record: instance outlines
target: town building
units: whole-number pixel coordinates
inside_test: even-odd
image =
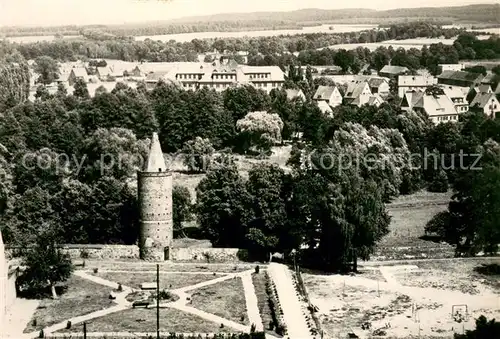
[[[341,105],[343,100],[342,96],[339,90],[336,86],[319,86],[314,95],[313,98],[314,101],[325,101],[329,106],[334,107]]]
[[[372,77],[368,79],[368,83],[372,94],[377,94],[382,97],[386,97],[389,95],[390,91],[390,85],[386,78]]]
[[[398,96],[402,99],[407,91],[425,91],[426,88],[437,84],[437,79],[434,77],[429,77],[418,75],[400,75],[397,82],[398,88]]]
[[[418,99],[415,103],[412,108],[415,112],[426,113],[431,121],[437,124],[445,122],[458,122],[458,113],[455,108],[455,106],[451,99],[447,96],[443,94],[439,95],[435,95],[427,94],[423,93]]]
[[[89,77],[87,71],[84,67],[74,67],[76,68],[72,68],[68,77],[68,82],[70,86],[74,86],[74,85],[78,79],[80,79],[87,83],[89,82]]]
[[[141,259],[149,261],[161,261],[170,259],[169,253],[173,238],[172,192],[172,175],[167,169],[157,133],[153,133],[148,158],[143,171],[138,172],[138,194],[140,217],[140,239],[139,246]]]
[[[326,101],[317,101],[318,108],[325,114],[331,117],[333,115],[333,111],[331,107],[330,107]]]
[[[306,99],[305,95],[301,89],[287,89],[285,90],[287,97],[287,99],[291,101],[297,99],[301,99],[299,100],[305,101]]]
[[[392,79],[396,79],[399,75],[403,75],[408,73],[409,69],[406,67],[399,66],[385,65],[379,72],[380,76]]]
[[[467,97],[466,93],[464,93],[463,89],[459,87],[449,86],[441,86],[446,96],[451,99],[455,107],[456,111],[460,114],[465,113],[469,111],[469,102],[467,101]]]
[[[465,65],[463,64],[438,64],[438,73],[440,74],[445,71],[462,71],[465,67]]]
[[[480,85],[483,78],[485,78],[481,74],[462,71],[443,71],[438,77],[438,84],[453,86],[463,87],[468,88],[475,87]]]
[[[348,105],[352,105],[360,107],[364,105],[369,103],[370,99],[372,96],[368,82],[364,81],[354,81],[349,83],[344,97],[344,102]]]
[[[111,72],[110,68],[106,66],[107,67],[97,67],[96,70],[96,74],[98,78],[102,81],[108,81],[109,77],[111,76]]]
[[[492,118],[496,118],[496,116],[500,111],[500,104],[494,93],[478,93],[470,104],[470,110],[476,112],[481,112]]]

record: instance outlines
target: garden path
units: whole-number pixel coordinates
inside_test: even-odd
[[[244,291],[247,302],[247,312],[251,323],[255,323],[257,331],[259,324],[262,329],[262,324],[258,310],[257,300],[251,279],[251,272],[254,270],[248,270],[236,273],[225,273],[224,276],[192,285],[176,289],[170,290],[181,298],[175,302],[167,303],[160,306],[175,308],[182,311],[193,314],[210,321],[227,326],[236,330],[249,333],[250,327],[232,321],[200,310],[187,305],[189,296],[187,292],[199,288],[211,285],[240,276],[243,280]],[[125,310],[131,308],[132,304],[125,297],[135,289],[122,285],[123,292],[115,292],[116,300],[115,298],[116,305],[112,307],[80,316],[74,317],[48,327],[44,329],[44,334],[51,334],[56,331],[64,329],[69,321],[74,325],[113,313]],[[118,283],[89,274],[84,271],[79,270],[74,272],[75,275],[93,282],[116,289],[118,288]],[[40,335],[38,331],[22,335],[25,338],[36,338]],[[277,337],[267,334],[266,339],[274,339]],[[107,333],[93,333],[93,335],[100,335],[105,336]],[[190,273],[195,274],[195,272],[176,272],[179,273]],[[249,277],[251,286],[248,286],[248,279]],[[159,272],[162,273],[174,273],[172,272]],[[134,271],[127,271],[133,273],[138,273]],[[128,272],[126,271],[119,271],[122,273]]]

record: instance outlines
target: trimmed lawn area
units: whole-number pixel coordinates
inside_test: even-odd
[[[147,309],[143,308],[131,309],[110,314],[103,317],[92,319],[87,322],[87,332],[125,332],[129,331],[136,332],[149,332],[155,335],[156,329],[156,310],[154,307]],[[226,327],[220,329],[220,324],[214,323],[194,315],[171,308],[164,308],[160,310],[160,331],[165,332],[174,332],[181,333],[192,332],[207,333],[230,332],[238,332]],[[71,330],[60,330],[59,333],[78,332],[82,331],[82,326],[72,326]]]
[[[160,288],[165,289],[174,289],[188,286],[221,277],[221,273],[214,276],[213,274],[202,274],[162,273],[160,271]],[[101,272],[91,274],[107,280],[113,281],[132,288],[140,289],[143,282],[146,283],[156,282],[156,273],[148,273],[131,271],[129,272]]]
[[[257,298],[259,311],[265,331],[265,332],[275,336],[282,337],[273,330],[269,330],[269,324],[273,322],[272,316],[272,312],[270,308],[268,299],[268,295],[266,291],[266,281],[265,272],[261,272],[258,274],[252,273],[252,280]]]
[[[246,301],[242,282],[240,277],[235,277],[235,278],[227,280],[195,290],[191,291],[191,301],[193,301],[188,305],[197,308],[201,310],[245,325],[249,325],[246,307]],[[240,317],[244,316],[243,322]]]
[[[27,333],[39,330],[73,317],[87,314],[96,311],[108,308],[114,305],[113,301],[109,299],[109,293],[112,289],[108,287],[94,283],[85,279],[73,275],[66,283],[68,289],[55,300],[51,299],[43,299],[24,332]],[[37,324],[33,327],[33,319],[36,319]]]

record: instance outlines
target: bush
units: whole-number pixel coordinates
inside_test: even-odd
[[[84,259],[88,259],[89,258],[89,254],[87,250],[85,249],[81,249],[80,252],[80,258]]]
[[[66,329],[71,329],[72,324],[71,321],[67,321]]]
[[[255,268],[255,272],[257,275],[260,271],[260,267],[258,264]]]

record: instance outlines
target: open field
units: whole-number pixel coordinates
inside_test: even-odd
[[[66,284],[69,288],[55,300],[51,299],[43,299],[25,330],[25,334],[60,322],[72,317],[86,314],[110,307],[115,303],[108,298],[111,288],[97,284],[76,276],[72,276]],[[36,319],[36,325],[32,324],[34,319]]]
[[[110,281],[116,282],[129,287],[139,289],[142,283],[149,283],[156,282],[156,273],[151,272],[149,273],[133,271],[127,272],[113,272],[91,273],[91,274]],[[213,275],[211,274],[179,274],[175,273],[171,274],[169,273],[165,274],[160,272],[160,289],[175,289],[192,285],[202,282],[214,279],[221,276],[220,274]]]
[[[156,331],[156,309],[152,308],[147,309],[142,308],[138,309],[130,309],[123,311],[110,314],[103,317],[93,319],[87,322],[87,332],[125,332],[129,331],[136,332],[150,332],[153,336]],[[183,333],[190,332],[207,333],[230,332],[236,331],[226,328],[220,328],[220,324],[217,324],[191,314],[172,308],[160,309],[160,331],[165,332],[172,332]],[[82,332],[81,326],[74,326],[69,330],[62,330],[58,332]]]
[[[191,303],[188,305],[201,310],[245,325],[249,325],[246,307],[245,295],[241,278],[237,277],[201,288],[190,291],[191,297]]]
[[[255,268],[255,264],[245,263],[227,263],[223,264],[219,263],[210,264],[206,263],[183,263],[163,262],[158,264],[160,265],[160,272],[206,272],[210,273],[214,272],[221,273],[235,273]],[[103,271],[107,270],[114,271],[131,271],[137,274],[146,271],[155,272],[157,263],[150,263],[139,260],[120,261],[110,260],[86,260],[86,266],[91,270],[97,268]]]
[[[320,319],[326,332],[336,338],[349,332],[364,336],[372,334],[375,329],[384,329],[387,338],[434,337],[450,338],[457,331],[474,328],[474,319],[484,314],[487,318],[498,318],[500,314],[500,300],[499,289],[490,283],[499,278],[499,274],[488,276],[477,273],[476,268],[483,264],[499,263],[500,259],[451,259],[449,260],[429,260],[420,262],[410,266],[383,266],[379,267],[387,282],[382,282],[364,278],[360,275],[353,276],[304,274],[303,277],[313,303],[318,306]],[[451,313],[454,305],[467,305],[467,314],[463,306],[465,321],[457,323]],[[371,330],[361,330],[362,323],[370,323]]]

